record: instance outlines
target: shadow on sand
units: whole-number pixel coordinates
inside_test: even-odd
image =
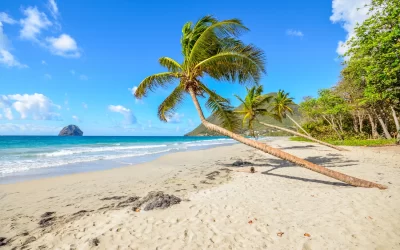
[[[262,174],[284,178],[302,181],[307,182],[311,182],[329,185],[338,186],[352,186],[345,183],[334,181],[326,181],[322,180],[305,178],[280,174],[272,173],[273,171],[281,168],[294,167],[299,167],[294,164],[290,162],[284,160],[278,159],[263,159],[259,158],[255,159],[253,157],[251,164],[246,165],[241,167],[251,166],[268,167],[273,167],[267,171],[261,172]],[[343,156],[339,154],[334,154],[330,153],[325,156],[313,156],[305,158],[304,159],[313,163],[324,166],[329,168],[344,167],[355,165],[359,162],[354,160],[343,159]],[[228,166],[232,167],[232,164],[223,164],[224,166]]]

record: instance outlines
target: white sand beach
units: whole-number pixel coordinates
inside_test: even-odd
[[[4,237],[2,249],[308,249],[400,249],[400,147],[348,147],[350,151],[342,152],[312,143],[292,142],[285,138],[279,138],[268,144],[308,160],[350,175],[387,185],[387,190],[355,188],[239,144],[197,151],[173,153],[144,164],[102,171],[77,174],[10,184],[0,185],[0,237]],[[183,198],[182,202],[165,209],[132,211],[132,206],[117,207],[119,203],[133,196],[144,197],[149,191],[161,191]],[[256,173],[237,172],[240,168],[231,166],[237,160],[247,161],[255,164]],[[47,225],[39,226],[41,216],[47,212],[54,212]]]

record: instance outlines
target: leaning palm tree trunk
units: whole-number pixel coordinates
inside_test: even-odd
[[[218,126],[207,121],[203,113],[194,91],[191,87],[189,91],[197,111],[200,117],[202,124],[208,129],[229,137],[244,144],[257,149],[281,159],[286,160],[300,166],[304,167],[308,169],[322,174],[351,185],[359,187],[365,187],[369,188],[376,187],[380,189],[386,189],[387,187],[383,185],[352,177],[326,168],[307,161],[277,149],[271,147],[263,143],[255,141],[249,139]]]
[[[333,148],[340,151],[349,151],[349,150],[324,142],[316,139],[310,136],[305,135],[294,131],[289,129],[284,128],[269,124],[261,122],[258,122],[261,124],[265,126],[283,131],[302,137],[320,144],[328,147]]]
[[[302,128],[294,119],[287,114],[285,115],[299,128],[308,136],[311,137],[311,135]]]

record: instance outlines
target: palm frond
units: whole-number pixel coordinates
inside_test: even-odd
[[[260,95],[262,96],[258,96],[254,101],[254,107],[260,107],[270,102],[273,98],[273,96],[267,95]]]
[[[205,29],[200,29],[200,36],[198,36],[192,48],[191,47],[190,55],[188,59],[189,62],[194,63],[198,62],[207,58],[211,55],[215,54],[215,48],[220,49],[223,44],[224,43],[220,43],[225,39],[233,37],[237,37],[244,32],[249,30],[242,23],[239,19],[231,19],[214,23]]]
[[[184,86],[182,83],[177,86],[169,96],[159,105],[158,110],[158,116],[161,121],[167,122],[167,118],[171,116],[177,109],[184,99],[185,89],[184,91]]]
[[[285,93],[285,91],[281,90],[279,90],[273,101],[271,112],[274,112],[275,116],[275,119],[282,121],[282,119],[286,117],[286,113],[288,113],[293,114],[293,109],[289,106],[294,104],[293,99],[294,98],[289,97],[289,93]],[[276,118],[279,117],[279,119]]]
[[[246,109],[247,108],[248,108],[246,103],[242,98],[235,94],[234,96],[241,102],[242,102],[242,103]]]
[[[222,51],[198,63],[195,67],[195,69],[201,69],[212,77],[219,81],[223,80],[231,82],[235,82],[236,80],[240,83],[254,83],[258,84],[261,78],[261,74],[265,72],[264,63],[264,56],[262,51],[249,45],[244,48],[226,51]]]
[[[243,125],[241,126],[245,127],[246,122],[248,119],[250,124],[250,121],[251,115],[252,114],[248,113],[243,117]]]
[[[212,16],[211,15],[207,15],[198,20],[194,25],[190,22],[185,24],[182,30],[182,34],[183,34],[181,39],[182,51],[185,58],[187,60],[189,59],[190,53],[194,45],[203,32],[210,26],[218,22],[218,20]]]
[[[182,68],[180,64],[174,60],[168,57],[161,57],[159,60],[160,65],[167,68],[169,71],[174,72],[181,72],[182,70]]]
[[[168,82],[169,83],[178,78],[178,74],[171,72],[162,72],[164,73],[160,73],[149,76],[142,81],[139,85],[137,89],[134,94],[136,98],[140,98],[145,97],[149,90],[150,91],[155,91],[153,90],[157,87],[165,86]]]
[[[240,127],[240,122],[235,113],[234,108],[230,105],[230,101],[220,96],[213,91],[209,89],[203,84],[200,83],[199,85],[201,89],[205,91],[205,92],[209,97],[206,103],[206,107],[212,111],[213,115],[215,115],[221,122],[221,126],[231,131],[237,131]]]

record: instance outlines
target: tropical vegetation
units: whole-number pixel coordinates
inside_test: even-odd
[[[181,44],[183,59],[181,63],[168,57],[161,57],[159,62],[167,71],[146,77],[140,84],[135,92],[136,98],[141,98],[158,87],[164,87],[172,83],[177,84],[172,92],[160,105],[158,109],[158,117],[165,122],[176,110],[187,95],[191,97],[201,121],[206,128],[264,152],[306,168],[355,186],[386,188],[386,186],[352,177],[344,174],[312,163],[260,142],[244,137],[234,132],[241,124],[228,100],[219,95],[203,82],[204,76],[209,76],[217,81],[221,81],[244,84],[258,84],[265,70],[265,59],[263,51],[252,45],[239,40],[239,36],[248,29],[239,19],[232,19],[220,21],[211,16],[205,16],[195,23],[188,22],[183,26]],[[210,123],[205,117],[197,98],[208,98],[205,106],[222,120],[222,127]]]
[[[400,128],[399,120],[400,100],[400,1],[386,0],[372,0],[371,4],[364,7],[369,9],[369,18],[355,27],[355,33],[346,45],[348,49],[345,55],[339,82],[333,88],[320,90],[316,98],[308,97],[299,105],[305,120],[303,127],[313,136],[327,140],[360,139],[373,139],[384,138],[390,140],[396,137],[400,138],[399,134]]]
[[[236,110],[235,112],[243,116],[243,125],[247,125],[247,129],[248,129],[252,137],[256,137],[254,130],[254,121],[260,116],[270,115],[270,112],[264,106],[271,101],[272,97],[271,95],[262,95],[263,89],[262,85],[257,85],[259,86],[254,86],[250,88],[246,88],[247,90],[247,94],[244,100],[236,94],[235,96],[242,104],[242,109]]]

